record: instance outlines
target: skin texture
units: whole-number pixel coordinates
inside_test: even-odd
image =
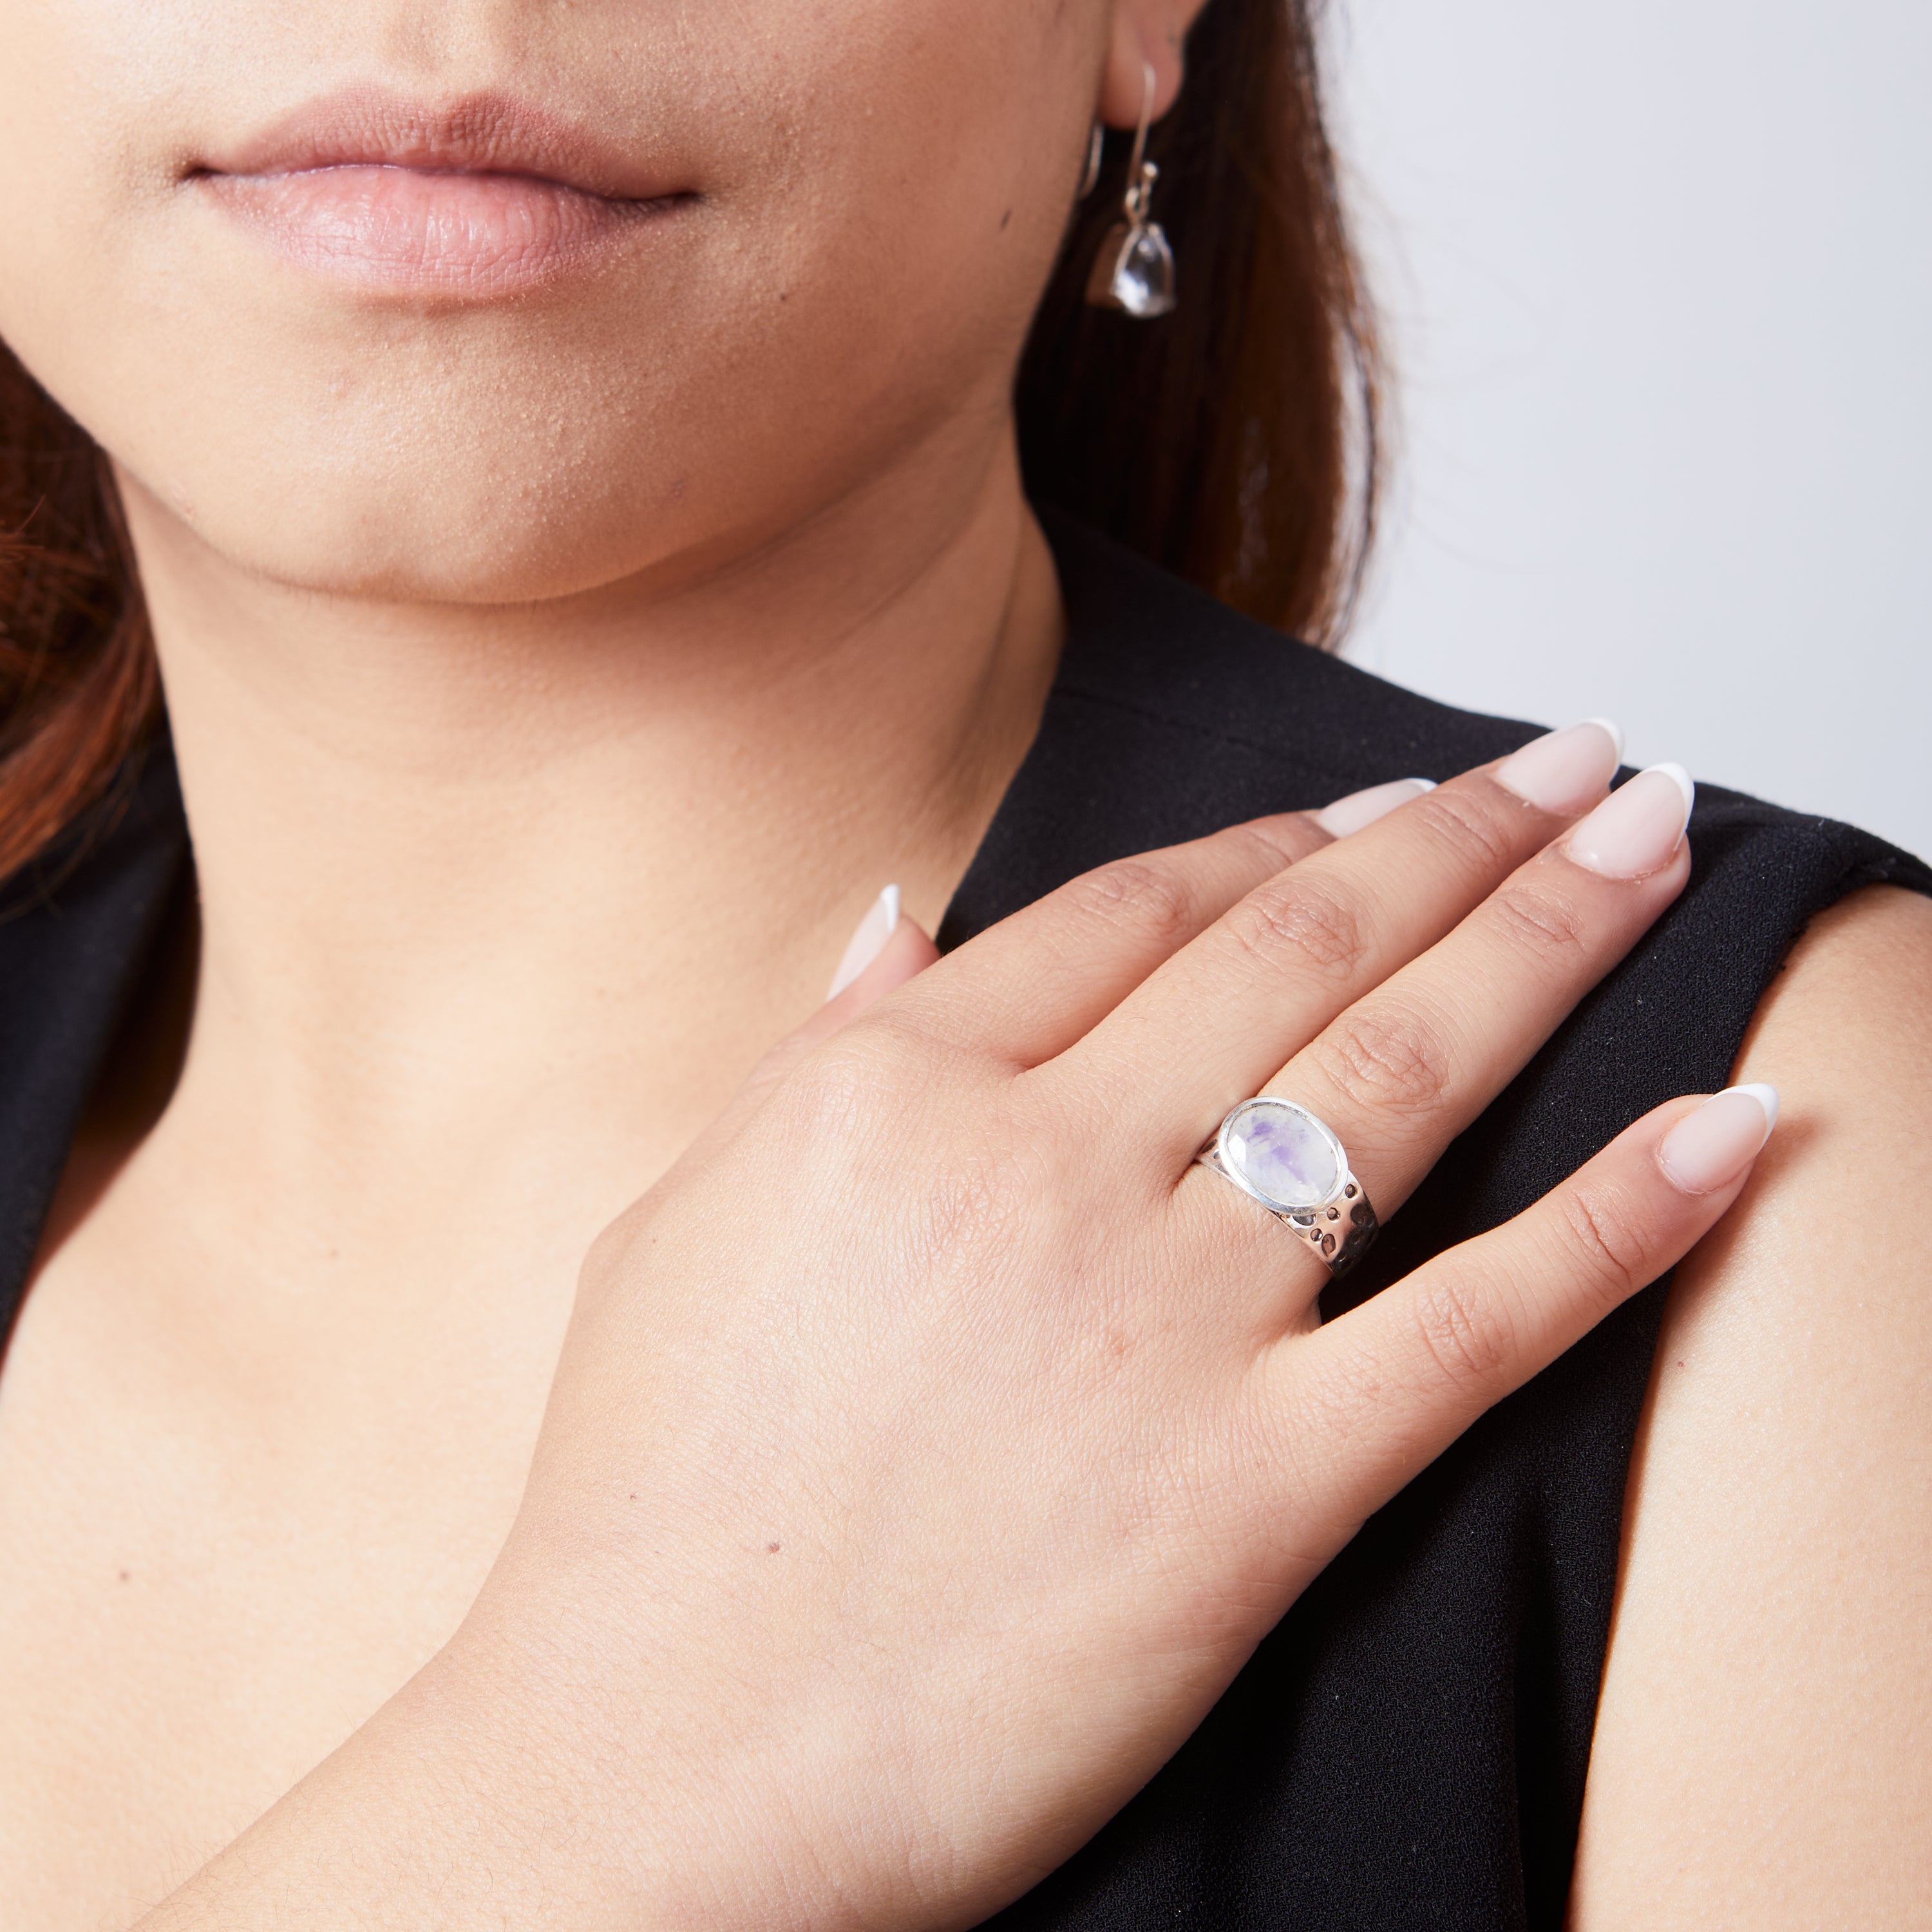
[[[1668,1308],[1628,1498],[1622,1581],[1591,1770],[1571,1917],[1575,1928],[1912,1924],[1922,1920],[1932,1875],[1932,1791],[1922,1747],[1932,1721],[1928,1653],[1932,1454],[1924,1396],[1932,1371],[1932,1312],[1923,1217],[1911,1208],[1931,1185],[1932,904],[1886,889],[1864,894],[1816,920],[1762,1005],[1736,1077],[1776,1082],[1784,1100],[1780,1128],[1737,1211],[1679,1269]],[[1876,1211],[1852,1213],[1824,1262],[1807,1238],[1819,1202],[1856,1203],[1864,1194]]]
[[[1416,802],[1348,842],[1345,860],[1298,820],[1126,870],[914,984],[934,924],[1034,730],[1059,632],[1051,563],[1019,494],[1006,395],[1096,113],[1129,123],[1144,59],[1172,98],[1190,7],[1160,0],[752,0],[733,9],[619,3],[0,4],[0,332],[117,465],[154,622],[195,845],[201,904],[78,1147],[0,1380],[0,1865],[22,1932],[120,1928],[214,1864],[155,1923],[206,1927],[964,1924],[1044,1870],[1125,1796],[1197,1718],[1248,1647],[1366,1508],[1628,1286],[1561,1202],[1478,1275],[1518,1288],[1508,1322],[1468,1293],[1420,1287],[1400,1440],[1376,1440],[1348,1406],[1401,1363],[1397,1340],[1317,1358],[1305,1333],[1312,1264],[1284,1268],[1279,1233],[1184,1159],[1231,1098],[1252,1090],[1504,884],[1591,916],[1587,948],[1438,962],[1300,1064],[1390,1204],[1682,882],[1683,853],[1634,886],[1591,884],[1483,778]],[[458,101],[513,88],[593,132],[652,194],[687,197],[581,270],[494,292],[400,290],[291,265],[220,204],[199,169],[306,99],[347,86]],[[1626,1778],[1592,1785],[1586,1879],[1634,1838],[1724,1895],[1718,1822],[1757,1802],[1762,1759],[1719,1753],[1659,1832]],[[1817,1159],[1922,1107],[1830,1051],[1842,1001],[1816,957],[1779,994],[1789,1038],[1817,1041]],[[1705,1451],[1658,1400],[1639,1501],[1618,1652],[1642,1605],[1684,1616],[1703,1600],[1655,1526]],[[1912,1660],[1881,1663],[1888,1693],[1849,1739],[1829,1679],[1801,1677],[1780,1735],[1795,1777],[1841,1780],[1853,1751],[1904,1758]],[[1172,1156],[1161,1172],[1086,1168],[1119,1248],[1084,1247],[1025,1184],[1070,1118]],[[1659,1178],[1654,1122],[1591,1186],[1654,1274],[1723,1207],[1685,1207]],[[1779,1828],[1791,1923],[1903,1881],[1881,1856],[1847,1872],[1794,1806]],[[888,878],[913,917],[870,974],[745,1090],[766,1046],[812,1010],[853,926]],[[1858,956],[1889,1056],[1907,1062],[1927,1004],[1916,939]],[[1796,1485],[1720,1521],[1694,1519],[1700,1561],[1787,1547],[1814,1526]],[[998,1348],[957,1353],[958,1280],[932,1259],[932,1217],[944,1208],[985,1258]],[[746,1224],[755,1118],[813,1154],[784,1221]],[[1675,1748],[1671,1711],[1609,1680],[1628,1763]],[[1699,1278],[1709,1306],[1747,1306],[1772,1244],[1729,1248]],[[1371,1076],[1434,1048],[1460,1073],[1442,1108]],[[1172,1284],[1264,1279],[1270,1292],[1227,1328]],[[1226,1057],[1237,1028],[1186,1024],[1260,1000],[1273,1017],[1256,1064]],[[1922,1233],[1847,1259],[1882,1276],[1901,1311]],[[1130,1130],[1148,1068],[1215,1066]],[[1924,1836],[1915,1786],[1873,1798],[1895,1844]],[[979,1146],[1010,1150],[989,1177],[940,1131],[976,1108]],[[986,1502],[1053,1472],[1052,1509],[1033,1516]],[[1924,1453],[1912,1415],[1886,1410],[1887,1467]],[[783,1379],[799,1308],[837,1312]],[[1057,1696],[1109,1714],[1084,1756]],[[1751,1224],[1788,1212],[1799,1180],[1766,1184]],[[1304,1534],[1252,1533],[1292,1490]],[[1031,1579],[1025,1600],[975,1595],[974,1576]],[[1335,912],[1388,940],[1370,968]],[[1869,1592],[1904,1592],[1870,1544]],[[1136,1417],[1174,1414],[1178,1433],[1137,1434]]]

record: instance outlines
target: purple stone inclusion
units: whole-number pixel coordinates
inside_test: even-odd
[[[1230,1126],[1224,1142],[1226,1159],[1238,1174],[1265,1201],[1286,1210],[1301,1212],[1323,1204],[1334,1192],[1342,1177],[1333,1147],[1306,1114],[1288,1103],[1263,1100],[1251,1106]]]

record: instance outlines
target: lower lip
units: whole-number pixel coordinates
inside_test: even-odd
[[[687,197],[673,196],[647,202],[614,200],[528,176],[425,170],[399,166],[349,164],[260,176],[208,174],[200,176],[224,206],[282,253],[305,266],[379,287],[482,300],[542,285],[590,265],[664,216]]]

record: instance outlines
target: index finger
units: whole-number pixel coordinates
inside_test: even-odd
[[[1052,1058],[1089,1030],[1177,950],[1196,938],[1256,886],[1332,842],[1316,814],[1297,812],[1253,820],[1185,843],[1121,860],[1082,874],[979,935],[921,976],[916,997],[898,1008],[945,1040],[1025,1069]]]

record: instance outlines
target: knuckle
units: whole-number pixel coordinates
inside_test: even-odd
[[[1252,820],[1228,829],[1222,836],[1254,865],[1258,873],[1270,874],[1286,870],[1328,842],[1307,814],[1297,812]]]
[[[1082,914],[1110,926],[1130,926],[1162,941],[1178,942],[1191,932],[1194,922],[1193,895],[1180,872],[1142,859],[1115,861],[1075,880],[1065,889],[1073,905]]]
[[[936,1079],[958,1070],[966,1058],[928,1035],[903,1010],[887,1009],[865,1016],[813,1049],[781,1076],[770,1104],[782,1107],[787,1134],[814,1142],[849,1139],[866,1126],[890,1116],[910,1096],[932,1089]]]
[[[938,1096],[949,1094],[963,1103],[984,1094],[986,1067],[975,1054],[931,1036],[900,1011],[866,1015],[815,1048],[780,1076],[758,1112],[744,1124],[751,1132],[793,1149],[856,1159],[920,1130],[919,1124],[930,1121]]]
[[[1439,1104],[1453,1082],[1452,1059],[1436,1027],[1413,1011],[1380,1004],[1343,1013],[1309,1048],[1318,1072],[1346,1101],[1361,1108],[1423,1110]]]
[[[1505,937],[1522,950],[1538,958],[1564,958],[1581,950],[1587,934],[1587,924],[1580,906],[1566,894],[1546,886],[1519,880],[1507,884],[1492,896],[1491,907],[1496,925]]]
[[[1326,887],[1286,879],[1273,880],[1250,894],[1228,915],[1228,931],[1235,944],[1271,972],[1310,968],[1325,980],[1345,980],[1352,976],[1366,955],[1368,944],[1358,908]]]
[[[1488,1390],[1513,1380],[1511,1372],[1521,1348],[1517,1329],[1504,1302],[1494,1295],[1469,1292],[1464,1283],[1447,1277],[1421,1284],[1412,1305],[1416,1332],[1426,1360],[1441,1377],[1455,1387]]]
[[[1648,1283],[1653,1274],[1652,1251],[1634,1204],[1621,1190],[1603,1186],[1576,1185],[1564,1189],[1559,1198],[1561,1230],[1567,1258],[1585,1286],[1599,1289],[1609,1300],[1619,1300]]]
[[[855,1028],[834,1038],[798,1064],[784,1078],[779,1089],[790,1132],[820,1141],[848,1138],[877,1106],[888,1055],[881,1051],[875,1030],[868,1039]]]
[[[1446,785],[1412,801],[1407,808],[1412,820],[1466,859],[1472,858],[1484,868],[1499,869],[1509,865],[1516,856],[1515,842],[1497,815],[1469,794]]]

